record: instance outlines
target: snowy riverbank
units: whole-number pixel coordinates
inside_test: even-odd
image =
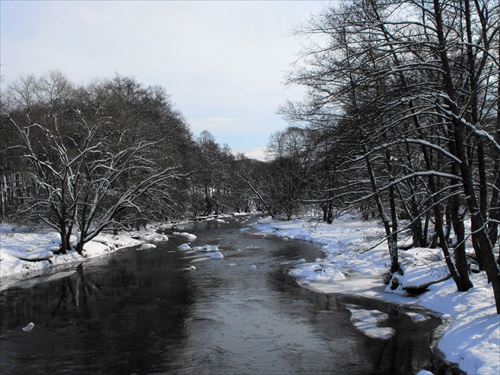
[[[70,265],[107,254],[125,248],[139,246],[153,247],[155,242],[168,241],[168,236],[156,233],[157,227],[149,227],[139,232],[120,232],[119,236],[109,233],[102,233],[85,245],[83,255],[79,255],[75,250],[69,251],[65,254],[54,254],[53,250],[57,252],[60,241],[59,235],[55,231],[42,229],[34,230],[29,228],[15,227],[3,223],[0,227],[0,291],[8,288],[20,281],[37,276],[48,275],[48,277],[57,276],[52,274]]]
[[[392,290],[383,284],[383,275],[388,269],[389,258],[385,241],[380,242],[382,231],[377,222],[369,222],[347,215],[334,221],[333,225],[317,224],[313,225],[306,220],[276,221],[268,218],[260,220],[252,225],[262,236],[275,235],[287,240],[301,240],[312,241],[321,245],[326,257],[311,263],[295,261],[290,272],[302,286],[322,292],[354,294],[400,303],[417,305],[438,312],[446,323],[438,348],[445,354],[447,360],[458,364],[462,370],[470,374],[500,374],[500,316],[496,314],[491,286],[487,284],[484,274],[472,274],[474,288],[466,293],[458,293],[452,280],[448,279],[429,286],[428,291],[417,297],[407,297],[403,287],[415,287],[446,276],[446,270],[440,250],[418,248],[400,252],[401,262],[406,274],[400,278],[398,289]],[[56,250],[59,240],[57,234],[51,231],[33,231],[0,224],[0,290],[13,286],[20,281],[34,276],[59,277],[68,265],[113,252],[119,249],[134,246],[153,247],[156,242],[169,240],[166,236],[156,233],[159,226],[150,226],[145,231],[129,233],[123,232],[119,235],[102,234],[86,245],[84,258],[73,251],[55,256],[50,250]],[[175,234],[188,238],[192,235],[186,232]]]
[[[457,363],[461,369],[469,374],[483,374],[487,375],[500,373],[500,317],[496,312],[491,285],[487,284],[485,274],[472,274],[473,289],[464,293],[456,292],[456,288],[452,279],[448,279],[428,287],[428,291],[416,297],[407,296],[404,287],[416,287],[432,280],[439,280],[446,276],[446,267],[440,250],[419,248],[400,252],[401,264],[405,270],[405,276],[399,278],[399,286],[394,290],[383,284],[383,275],[388,269],[389,259],[386,242],[379,243],[383,233],[377,222],[362,221],[349,215],[347,215],[334,221],[332,225],[322,224],[313,225],[306,220],[280,221],[264,219],[253,226],[264,234],[271,234],[279,236],[286,240],[294,239],[311,241],[321,244],[326,257],[311,263],[297,263],[290,272],[302,286],[323,292],[354,294],[401,303],[418,305],[439,313],[446,324],[438,347],[445,355],[447,361]]]

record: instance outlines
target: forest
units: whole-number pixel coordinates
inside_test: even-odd
[[[255,210],[287,220],[314,207],[323,211],[321,219],[330,224],[341,213],[356,209],[367,219],[380,219],[391,258],[390,273],[402,273],[398,253],[412,246],[441,248],[451,275],[459,291],[466,291],[473,286],[469,276],[472,269],[485,273],[492,284],[498,313],[500,313],[500,259],[498,255],[498,228],[500,218],[500,5],[496,0],[352,0],[333,4],[295,30],[309,42],[287,75],[287,84],[305,87],[308,92],[302,101],[283,104],[278,112],[289,121],[289,127],[270,136],[266,163],[235,155],[227,145],[221,145],[206,131],[194,137],[182,115],[174,109],[164,88],[145,86],[130,77],[117,76],[83,85],[74,85],[58,70],[40,76],[26,75],[9,84],[1,100],[1,220],[33,225],[42,223],[55,229],[61,236],[61,253],[74,246],[78,252],[103,229],[122,229],[149,221],[162,221]],[[71,245],[68,238],[77,229],[80,242]]]

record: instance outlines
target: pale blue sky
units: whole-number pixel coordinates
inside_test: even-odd
[[[176,109],[182,112],[196,137],[203,130],[209,130],[220,144],[228,144],[235,152],[245,152],[249,156],[260,157],[272,133],[286,127],[287,123],[276,114],[278,107],[288,99],[299,99],[303,92],[297,88],[284,88],[285,75],[306,41],[292,35],[292,29],[322,11],[329,2],[319,1],[53,1],[39,1],[1,0],[1,72],[4,84],[28,73],[39,75],[54,69],[62,71],[74,83],[87,83],[96,78],[111,78],[116,74],[132,76],[145,85],[161,85],[170,94]]]

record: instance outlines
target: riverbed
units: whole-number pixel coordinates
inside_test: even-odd
[[[445,369],[438,369],[430,349],[433,330],[440,325],[440,320],[429,315],[416,323],[406,312],[388,303],[350,296],[316,293],[302,288],[285,272],[287,267],[302,259],[310,261],[323,255],[318,246],[306,241],[287,241],[271,236],[264,236],[236,222],[209,221],[179,227],[167,232],[171,239],[155,248],[140,250],[133,248],[119,251],[67,269],[56,277],[37,280],[0,292],[0,340],[0,373],[5,374],[71,373],[136,374],[167,373],[172,374],[411,374],[423,369],[444,373]],[[353,309],[363,311],[377,311],[388,316],[381,324],[395,333],[386,339],[370,337],[352,323]],[[213,259],[198,253],[177,249],[187,239],[172,233],[189,232],[198,236],[189,246],[213,245],[218,247],[224,259]],[[29,333],[21,330],[30,322],[36,324]]]

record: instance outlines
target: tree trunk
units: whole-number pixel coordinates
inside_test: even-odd
[[[369,176],[369,177],[379,213],[383,223],[386,235],[388,246],[391,263],[390,270],[391,274],[398,272],[404,274],[399,264],[398,251],[398,242],[397,231],[393,231],[394,227],[397,227],[397,223],[391,223],[384,209],[382,200],[380,196],[371,162],[368,155],[366,145],[363,144],[363,150],[365,153],[365,159]],[[391,213],[393,206],[393,202],[391,202]]]

